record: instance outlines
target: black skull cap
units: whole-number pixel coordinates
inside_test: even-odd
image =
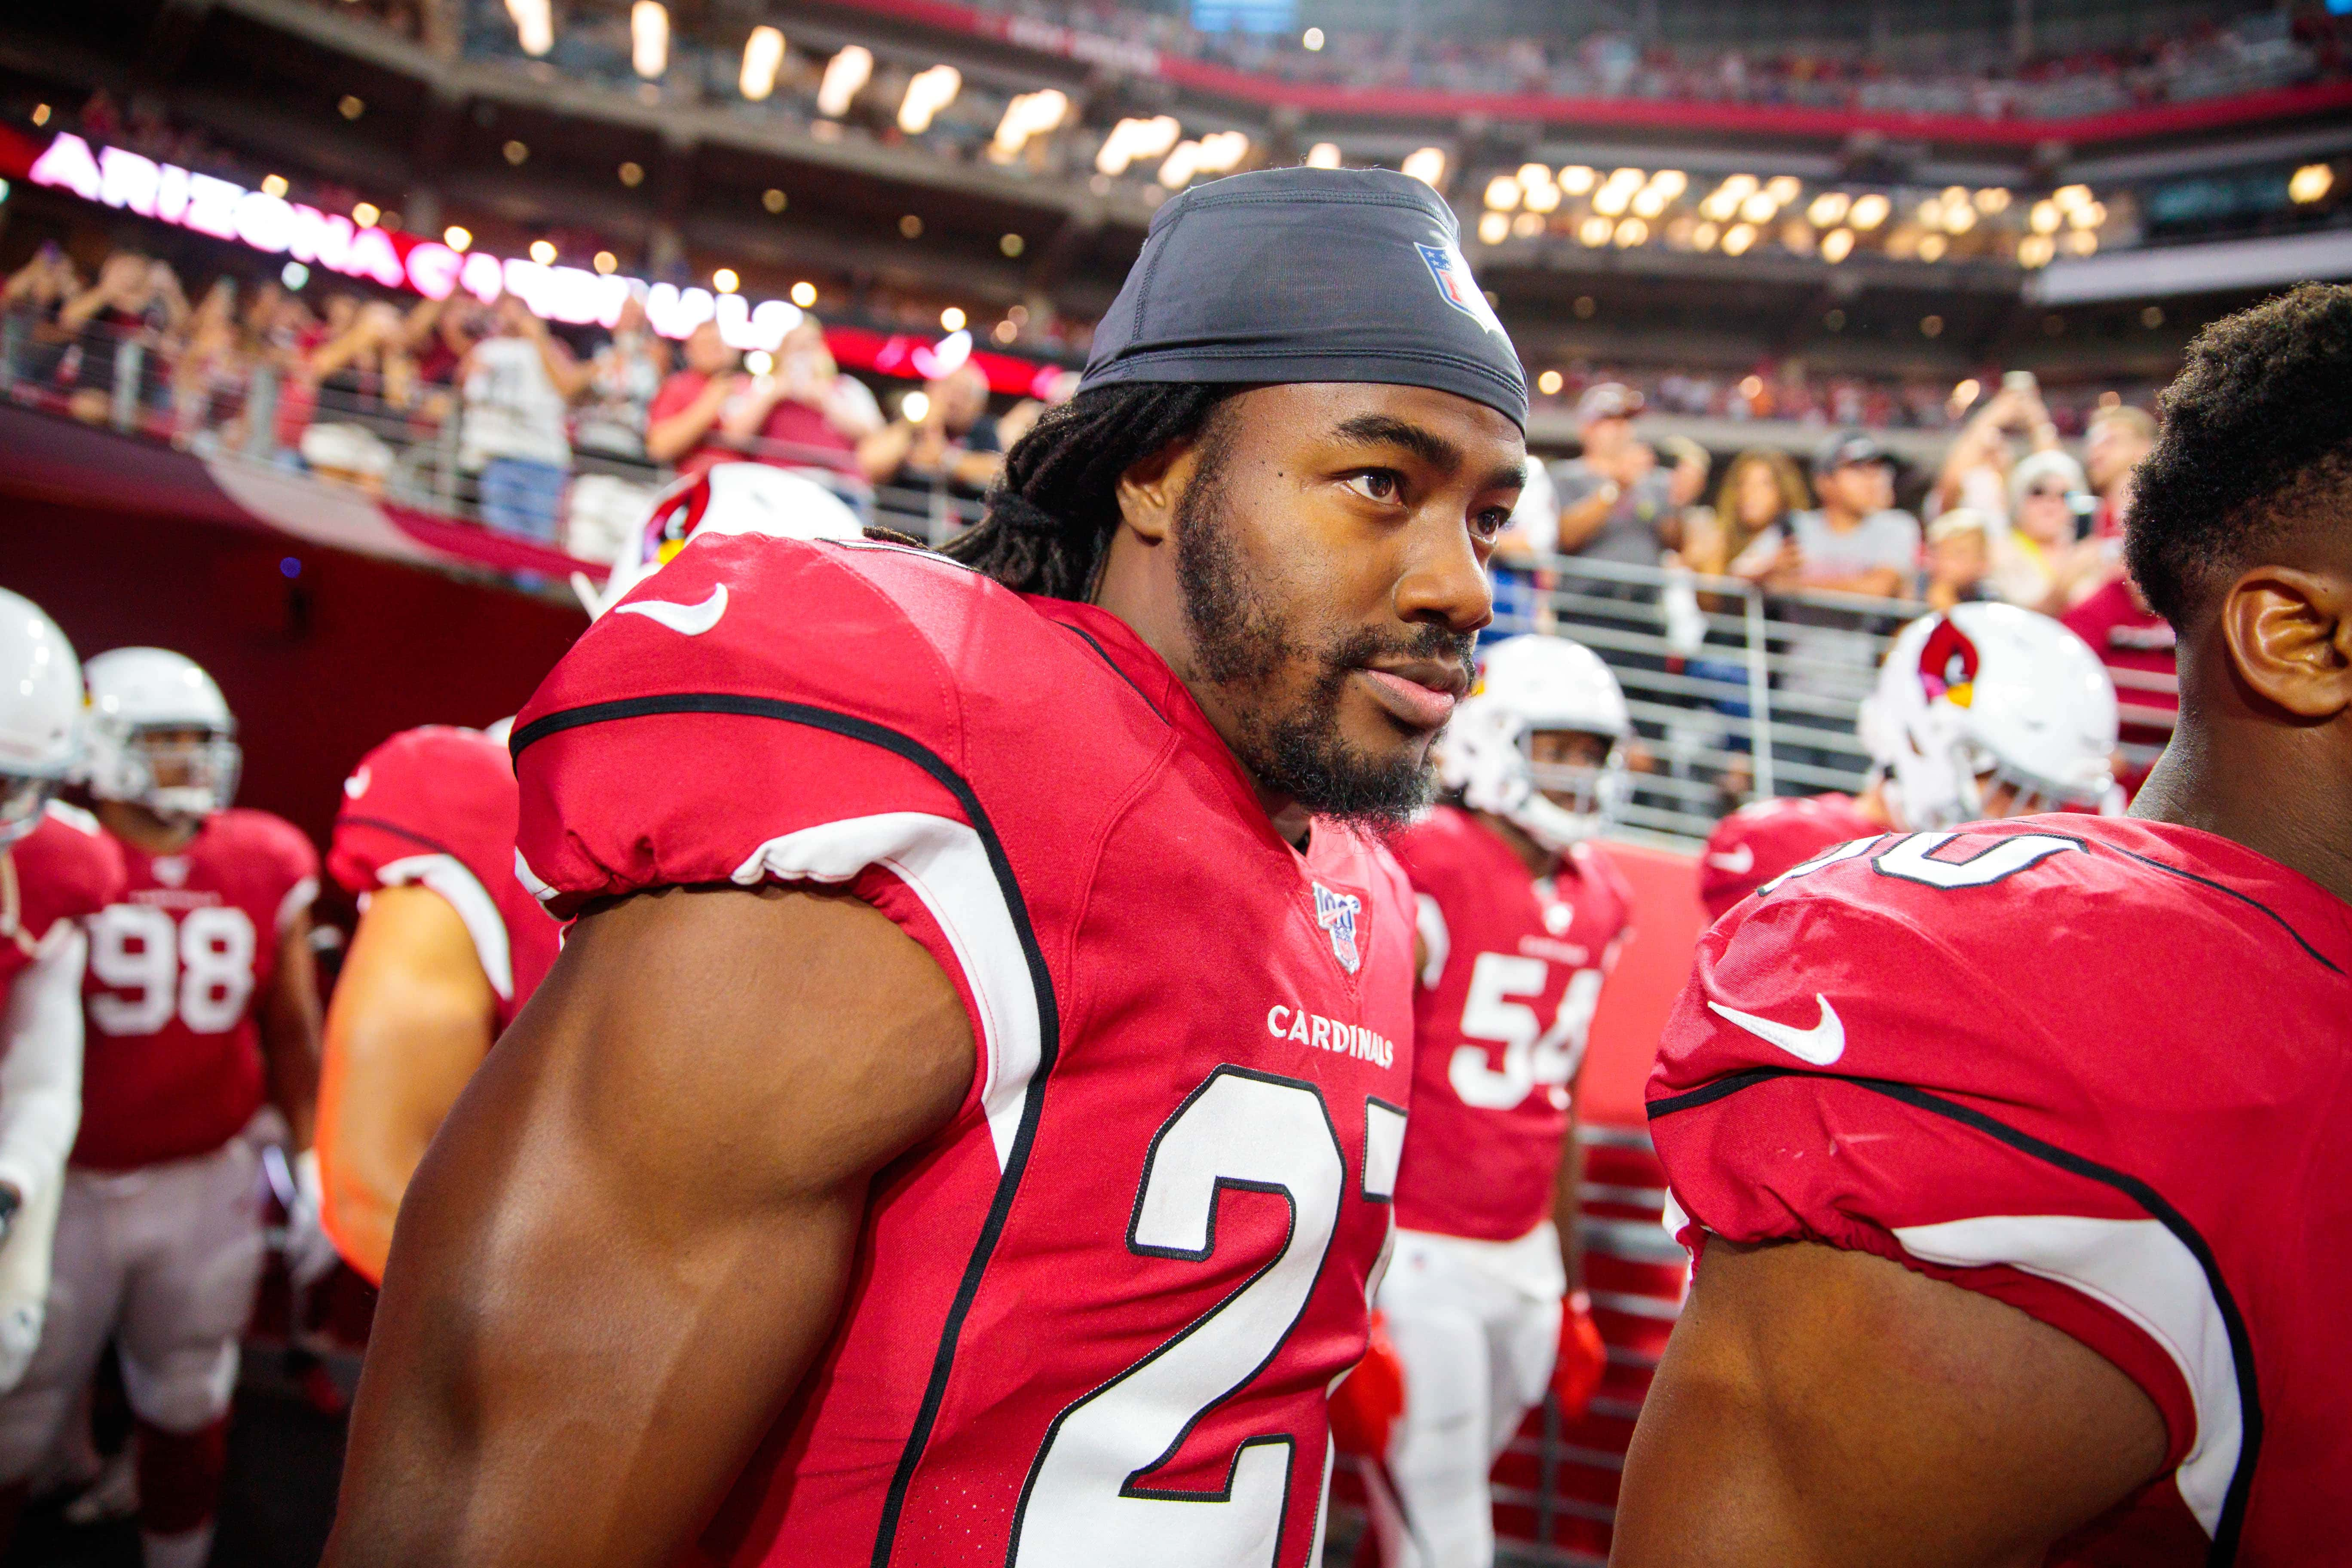
[[[1455,394],[1495,409],[1525,429],[1528,394],[1518,355],[1461,254],[1454,213],[1434,191],[1418,180],[1392,171],[1292,167],[1238,174],[1192,187],[1161,205],[1152,219],[1142,251],[1097,331],[1079,390],[1124,383],[1369,383],[1417,386]]]

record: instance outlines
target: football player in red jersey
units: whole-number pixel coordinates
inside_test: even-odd
[[[347,781],[327,865],[337,882],[362,900],[359,924],[327,1012],[317,1131],[324,1221],[341,1256],[372,1283],[380,1282],[399,1203],[417,1163],[451,1103],[555,959],[560,928],[513,875],[518,795],[501,724],[497,732],[430,725],[396,734],[367,753]]]
[[[1650,1123],[1697,1262],[1695,1285],[1644,1408],[1623,1480],[1613,1560],[1621,1564],[2323,1564],[2352,1563],[2352,1380],[2342,1352],[2352,1168],[2340,1095],[2352,1058],[2352,289],[2307,285],[2204,331],[2168,392],[2161,442],[2141,469],[2127,551],[2134,578],[2180,634],[2180,727],[2126,819],[2066,814],[1872,841],[1746,902],[1706,937],[1651,1081]]]
[[[518,795],[504,720],[485,731],[436,725],[401,732],[368,753],[347,781],[327,866],[339,883],[362,901],[361,920],[327,1012],[317,1143],[327,1226],[341,1257],[372,1283],[380,1283],[401,1198],[433,1135],[497,1037],[513,1020],[556,956],[559,927],[514,876]],[[761,464],[734,463],[711,468],[657,500],[640,539],[599,594],[582,577],[575,584],[593,616],[602,615],[698,532],[759,531],[806,538],[861,538],[855,516],[832,494],[802,477]]]
[[[1331,1460],[1326,1392],[1361,1354],[1401,1149],[1411,1073],[1412,903],[1401,870],[1354,823],[1396,822],[1429,798],[1431,742],[1467,686],[1469,648],[1491,610],[1482,565],[1523,476],[1525,389],[1517,358],[1461,259],[1451,211],[1421,183],[1386,172],[1277,169],[1197,186],[1162,205],[1076,396],[1015,445],[986,521],[939,555],[890,543],[698,537],[588,631],[517,721],[521,863],[572,926],[547,980],[467,1088],[417,1172],[394,1238],[328,1561],[973,1564],[1306,1565],[1318,1560]]]
[[[1398,1241],[1378,1300],[1405,1372],[1405,1408],[1371,1493],[1388,1568],[1487,1568],[1495,1554],[1488,1470],[1558,1370],[1588,1398],[1601,1365],[1575,1243],[1580,1161],[1573,1156],[1574,1088],[1602,982],[1629,925],[1632,889],[1591,841],[1612,819],[1628,784],[1618,745],[1632,729],[1617,679],[1589,648],[1558,637],[1527,636],[1490,647],[1477,691],[1465,701],[1441,743],[1443,780],[1463,804],[1443,805],[1394,843],[1417,897],[1421,958],[1413,1099],[1394,1201]]]
[[[85,703],[81,668],[67,638],[37,605],[0,589],[0,1393],[18,1384],[40,1340],[50,1281],[52,1246],[68,1156],[79,1123],[83,1037],[81,987],[88,943],[82,922],[121,896],[126,877],[121,853],[89,816],[51,798],[79,756]]]
[[[1864,702],[1857,730],[1874,760],[1871,780],[1859,795],[1829,794],[1759,801],[1722,819],[1699,860],[1700,893],[1711,919],[1719,919],[1750,893],[1819,854],[1856,839],[2053,810],[2121,809],[2111,767],[2117,742],[2117,704],[2112,679],[2083,642],[2055,619],[2003,603],[1970,603],[1914,621],[1890,645],[1874,693]]]
[[[0,1479],[20,1483],[59,1436],[110,1337],[118,1343],[135,1425],[140,1515],[146,1563],[163,1568],[205,1561],[226,1458],[227,1408],[265,1250],[257,1185],[260,1154],[246,1130],[267,1100],[279,1107],[298,1149],[308,1150],[316,1085],[319,1008],[309,944],[309,909],[318,889],[316,851],[291,824],[260,812],[229,809],[241,762],[227,706],[209,676],[180,654],[130,647],[93,657],[87,667],[92,709],[89,784],[100,818],[126,857],[128,892],[91,919],[82,1112],[58,1218],[52,1301],[38,1349],[21,1385],[0,1405]]]

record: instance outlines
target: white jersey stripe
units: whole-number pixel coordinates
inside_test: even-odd
[[[512,1001],[514,988],[509,941],[503,920],[491,895],[463,863],[448,854],[430,852],[384,863],[376,875],[382,886],[420,885],[428,888],[448,903],[466,927],[488,983],[501,1001]]]

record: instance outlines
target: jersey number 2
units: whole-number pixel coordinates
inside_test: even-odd
[[[1222,1493],[1147,1489],[1138,1479],[1170,1459],[1209,1408],[1249,1383],[1271,1361],[1306,1308],[1338,1224],[1347,1176],[1344,1152],[1321,1095],[1310,1085],[1226,1067],[1213,1074],[1154,1136],[1128,1235],[1137,1254],[1198,1262],[1214,1253],[1217,1207],[1224,1188],[1283,1194],[1291,1209],[1288,1237],[1279,1252],[1219,1306],[1109,1384],[1065,1410],[1053,1425],[1029,1476],[1014,1526],[1013,1568],[1116,1563],[1124,1568],[1208,1568],[1274,1563],[1286,1510],[1294,1444],[1288,1433],[1250,1437],[1238,1445]]]
[[[176,1015],[195,1034],[227,1032],[241,1020],[255,984],[256,931],[244,910],[229,906],[196,908],[176,921],[168,910],[146,905],[120,904],[108,907],[90,921],[89,973],[104,989],[90,997],[89,1016],[102,1033],[114,1037],[154,1035]]]

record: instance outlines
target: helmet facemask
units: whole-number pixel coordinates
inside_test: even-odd
[[[59,781],[51,777],[0,773],[0,851],[26,837],[38,825],[47,805],[58,789]]]
[[[200,821],[224,809],[234,799],[241,773],[242,752],[227,731],[183,723],[132,726],[127,733],[110,737],[105,767],[94,767],[90,787],[97,797],[133,802],[168,820]]]

